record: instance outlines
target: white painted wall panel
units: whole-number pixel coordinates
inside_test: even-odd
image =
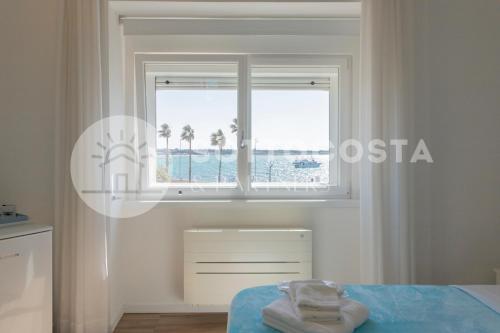
[[[184,230],[195,228],[279,228],[304,227],[312,230],[312,277],[333,280],[343,283],[359,283],[359,210],[355,208],[315,207],[293,207],[285,203],[236,205],[215,203],[209,205],[188,207],[169,204],[161,204],[143,216],[115,222],[115,249],[118,261],[114,264],[118,270],[114,275],[119,280],[121,296],[123,300],[123,310],[144,312],[167,311],[220,311],[219,306],[203,307],[190,305],[184,301],[184,245],[183,238]],[[232,258],[247,258],[248,253],[241,253]],[[201,258],[209,260],[215,257],[211,254]],[[257,260],[259,254],[253,254]]]
[[[28,215],[35,221],[42,224],[52,224],[54,219],[54,146],[55,120],[54,113],[56,93],[57,56],[57,43],[60,33],[58,9],[61,0],[18,0],[14,1],[0,1],[0,176],[0,203],[15,203],[19,211]]]

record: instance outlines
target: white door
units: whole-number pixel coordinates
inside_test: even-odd
[[[25,333],[52,333],[52,232],[43,232],[41,233],[0,240],[0,332]]]

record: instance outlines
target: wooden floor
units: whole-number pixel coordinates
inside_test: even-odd
[[[179,314],[130,314],[128,313],[123,315],[114,332],[115,333],[226,333],[227,313],[201,313]]]

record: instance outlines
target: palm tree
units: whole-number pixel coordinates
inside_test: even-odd
[[[218,146],[219,148],[219,166],[218,181],[220,184],[221,178],[221,170],[222,164],[221,166],[222,158],[222,150],[226,143],[226,139],[224,134],[222,130],[218,129],[219,130],[211,134],[211,145],[214,146]]]
[[[192,140],[194,140],[194,129],[192,129],[190,125],[185,125],[183,128],[181,135],[181,140],[184,140],[188,142],[189,146],[189,182],[191,182],[192,176],[192,165],[191,161],[192,157]]]
[[[237,118],[233,118],[233,120],[229,127],[230,127],[231,131],[232,134],[236,134],[237,136],[238,128],[238,122]],[[238,146],[238,142],[236,142],[237,148]],[[239,139],[235,140],[238,141],[238,140]]]
[[[166,158],[166,170],[168,175],[169,165],[169,139],[171,136],[171,130],[168,124],[165,123],[161,125],[161,129],[158,131],[159,135],[159,137],[165,138],[166,140],[166,154],[165,152]]]
[[[274,161],[270,161],[272,162],[268,162],[268,182],[272,182],[272,169],[274,165]]]
[[[238,131],[238,127],[237,118],[234,118],[232,123],[230,125],[231,133],[233,133],[233,134],[237,132]]]

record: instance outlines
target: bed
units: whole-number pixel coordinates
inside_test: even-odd
[[[370,310],[370,317],[367,321],[354,332],[356,333],[500,333],[500,286],[411,286],[369,285],[351,285],[345,287],[348,296],[365,304]],[[286,296],[279,292],[276,286],[263,286],[243,290],[235,296],[230,307],[228,327],[228,333],[274,333],[279,332],[262,323],[261,309],[278,298]]]

